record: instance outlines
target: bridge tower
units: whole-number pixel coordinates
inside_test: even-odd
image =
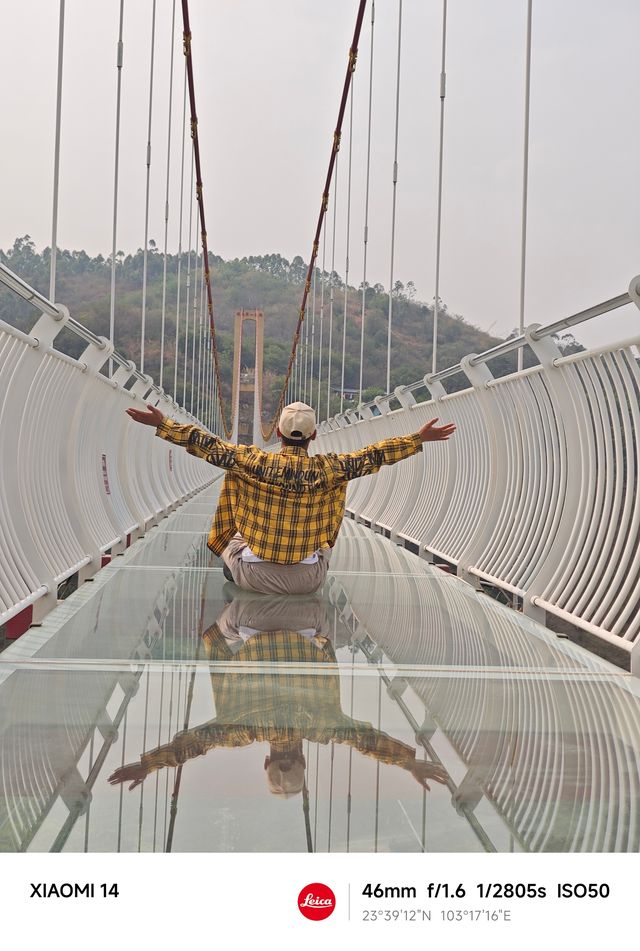
[[[232,442],[251,443],[259,446],[263,445],[261,422],[262,410],[261,404],[263,369],[264,313],[260,310],[236,310],[234,333],[234,355],[232,393]],[[244,322],[255,322],[255,366],[253,371],[242,369],[242,341]]]

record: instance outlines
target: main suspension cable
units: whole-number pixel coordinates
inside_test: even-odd
[[[312,252],[307,274],[290,356],[275,416],[268,427],[262,426],[264,440],[269,439],[274,431],[281,411],[283,407],[289,380],[300,339],[300,332],[305,319],[308,298],[311,288],[311,279],[315,269],[323,220],[327,210],[333,171],[340,145],[343,118],[352,78],[356,65],[359,39],[367,0],[360,0],[352,42],[349,51],[348,62],[333,141],[325,184],[323,191],[320,210],[312,247]]]

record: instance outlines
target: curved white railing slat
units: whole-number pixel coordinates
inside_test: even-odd
[[[100,371],[113,351],[107,342],[80,328],[89,345],[77,361],[53,349],[55,336],[70,319],[66,310],[52,307],[53,313],[43,313],[31,337],[0,321],[0,625],[33,604],[36,620],[57,603],[57,585],[78,571],[82,580],[100,568],[102,554],[111,549],[121,551],[133,539],[213,479],[211,467],[156,438],[153,430],[133,423],[125,413],[126,407],[149,402],[180,421],[196,422],[147,379],[135,373],[135,367],[119,358],[120,367],[111,379]],[[134,373],[137,379],[130,390],[124,387]]]
[[[424,453],[349,487],[347,510],[356,519],[419,551],[424,558],[447,560],[467,581],[493,583],[521,599],[525,613],[542,620],[548,611],[632,653],[634,670],[640,665],[640,507],[640,368],[636,354],[640,335],[612,345],[563,357],[549,334],[560,322],[546,328],[530,327],[516,344],[509,342],[483,355],[465,357],[457,367],[395,392],[405,405],[388,412],[389,397],[378,397],[376,401],[322,425],[315,450],[341,452],[399,434],[415,431],[432,416],[457,423],[456,436],[447,444],[424,445]],[[534,350],[541,364],[496,380],[491,376],[486,360],[526,342]],[[461,392],[446,394],[440,381],[456,372],[466,373],[470,386]],[[624,295],[583,313],[587,318],[625,303]],[[412,395],[423,385],[431,390],[431,400],[416,404]],[[631,291],[625,302],[636,300]]]

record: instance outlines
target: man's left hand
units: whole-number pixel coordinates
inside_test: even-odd
[[[456,428],[455,424],[451,423],[440,426],[435,425],[438,421],[438,417],[430,420],[422,427],[418,430],[418,434],[422,442],[439,441],[445,441],[455,432]]]
[[[448,777],[446,770],[441,765],[421,760],[416,759],[411,769],[411,774],[424,789],[430,792],[430,787],[427,781],[429,779],[433,780],[441,784],[445,784]]]
[[[139,410],[132,407],[127,409],[126,412],[133,420],[144,425],[152,426],[157,428],[164,420],[166,416],[157,408],[147,403],[147,411]]]

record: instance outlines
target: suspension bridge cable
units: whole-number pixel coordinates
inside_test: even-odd
[[[527,227],[528,195],[529,143],[530,111],[531,50],[532,22],[532,6],[533,0],[527,0],[526,56],[525,75],[524,133],[523,154],[522,212],[521,233],[520,303],[519,308],[519,334],[524,334],[525,300],[526,262]],[[518,352],[518,370],[523,370],[524,347],[519,347]]]
[[[396,207],[397,194],[399,117],[401,61],[402,17],[402,0],[398,2],[398,36],[395,116],[394,157],[392,180],[393,186],[391,230],[390,267],[388,313],[387,369],[386,374],[386,391],[388,394],[391,390],[390,378],[391,362],[393,300],[394,257],[395,249]]]
[[[309,396],[308,403],[313,406],[314,378],[313,380],[314,368],[316,319],[317,282],[317,266],[313,272],[312,284],[311,327],[311,350],[310,359]]]
[[[198,327],[198,355],[197,362],[198,366],[197,375],[197,397],[196,410],[197,418],[200,419],[201,396],[202,378],[202,339],[204,308],[204,266],[201,270],[200,303],[200,307]]]
[[[350,833],[351,821],[352,799],[352,773],[353,747],[349,745],[348,762],[348,777],[347,800],[346,804],[347,810],[346,851],[350,852]],[[352,654],[351,673],[350,709],[349,716],[353,721],[354,704],[355,670],[355,654],[358,648],[351,634],[350,649]]]
[[[432,373],[436,374],[437,368],[438,336],[439,293],[440,275],[441,241],[443,175],[444,131],[446,86],[446,47],[447,25],[447,0],[443,0],[442,25],[442,50],[441,57],[440,90],[439,156],[438,161],[438,182],[436,228],[435,295],[433,317],[432,368]]]
[[[181,284],[182,250],[184,187],[184,165],[186,130],[186,103],[187,81],[186,63],[185,62],[184,73],[183,104],[182,141],[180,187],[179,234],[178,249],[177,287],[176,310],[175,346],[174,353],[174,386],[173,390],[174,398],[177,398],[177,386],[179,343],[180,306]]]
[[[352,42],[349,50],[348,63],[344,82],[325,184],[323,190],[320,210],[312,247],[312,252],[307,274],[289,361],[275,416],[270,425],[263,428],[263,437],[268,440],[276,427],[278,418],[284,403],[287,385],[300,339],[300,334],[307,310],[307,302],[311,287],[311,279],[316,263],[323,220],[328,206],[329,194],[334,167],[341,140],[343,118],[352,78],[356,66],[359,38],[367,0],[360,0]]]
[[[156,5],[156,0],[153,0],[152,7],[149,94],[148,125],[146,153],[146,179],[143,266],[142,308],[141,319],[141,341],[140,372],[144,374],[145,342],[146,312],[148,253],[149,207],[150,187],[151,149],[152,112],[153,98],[155,39]]]
[[[173,87],[175,30],[175,8],[176,0],[173,0],[172,7],[169,82],[168,120],[167,143],[166,178],[164,218],[163,278],[162,283],[160,359],[159,387],[163,388],[164,367],[166,304],[168,241],[169,205],[170,164],[171,155],[172,121]],[[175,398],[176,391],[174,387],[173,393]]]
[[[332,821],[332,814],[334,779],[334,767],[335,747],[334,743],[331,743],[330,760],[329,802],[328,827],[327,851],[331,852]]]
[[[317,412],[320,416],[320,410],[322,370],[322,357],[323,337],[325,290],[325,270],[326,248],[326,216],[323,225],[323,247],[321,273],[320,321],[319,332],[318,359],[318,378],[317,401]]]
[[[380,762],[378,759],[376,763],[375,802],[374,825],[374,853],[378,852],[379,813],[380,801]],[[379,734],[381,730],[381,709],[382,687],[382,681],[379,677],[378,684],[378,698],[377,721],[377,728]]]
[[[115,147],[113,207],[112,226],[111,284],[110,289],[110,327],[109,338],[111,343],[115,345],[115,300],[117,237],[118,185],[119,171],[120,131],[121,97],[123,58],[123,34],[124,0],[120,0],[119,25],[119,32],[117,48],[117,77]],[[112,376],[113,362],[110,357],[109,362],[109,376]]]
[[[333,213],[332,236],[331,261],[331,271],[329,285],[330,294],[329,315],[328,365],[327,366],[327,401],[326,420],[330,415],[331,382],[332,360],[333,332],[334,290],[335,260],[336,224],[338,189],[338,167],[339,163],[337,158],[336,163],[333,196]]]
[[[147,666],[145,701],[143,727],[143,737],[142,742],[143,754],[146,753],[147,745],[147,734],[148,720],[149,700],[150,678],[150,668]],[[141,853],[143,820],[144,800],[144,781],[140,785],[140,797],[138,817],[138,844],[137,851]]]
[[[317,287],[318,267],[313,268],[313,292],[311,296],[311,360],[309,365],[311,369],[309,377],[309,405],[313,407],[313,368],[315,360],[316,324],[316,311]]]
[[[189,313],[191,281],[191,264],[192,242],[193,206],[194,157],[194,151],[192,147],[191,152],[191,174],[190,203],[188,241],[187,275],[186,284],[185,325],[185,346],[184,359],[183,382],[183,406],[186,406],[186,395],[187,367],[189,343]]]
[[[346,335],[348,304],[350,234],[351,204],[353,138],[353,86],[352,84],[350,99],[349,152],[348,167],[347,207],[346,222],[346,249],[343,318],[342,356],[341,375],[340,413],[342,413],[344,401],[346,344]]]
[[[192,344],[191,367],[190,413],[193,414],[194,398],[194,382],[195,360],[196,336],[196,328],[198,316],[198,292],[199,288],[198,265],[198,254],[196,248],[195,253],[195,260],[193,290],[193,300],[192,307],[193,313],[191,325],[191,338]],[[203,270],[203,262],[201,257],[201,270]]]
[[[198,123],[196,107],[192,57],[192,35],[189,22],[188,0],[182,0],[184,48],[184,52],[186,60],[191,116],[191,132],[195,157],[196,177],[196,192],[201,230],[202,253],[205,270],[205,280],[207,292],[207,305],[209,321],[209,332],[211,336],[221,421],[224,432],[228,438],[231,434],[231,429],[227,423],[222,400],[222,391],[220,383],[219,357],[217,347],[209,264],[209,257],[203,195],[203,190],[198,133]]]
[[[304,326],[305,337],[304,348],[304,402],[308,402],[308,367],[309,345],[309,304],[307,300],[306,311],[306,318]]]
[[[57,232],[59,185],[60,145],[63,65],[64,42],[65,0],[60,0],[59,17],[58,63],[57,72],[56,116],[55,129],[54,158],[53,197],[52,224],[52,233],[50,267],[49,299],[55,303],[57,251]]]
[[[366,280],[367,266],[369,203],[372,114],[373,67],[375,12],[375,0],[372,0],[371,19],[370,61],[369,68],[369,83],[366,170],[364,225],[364,238],[362,292],[361,323],[360,358],[359,381],[359,397],[358,402],[362,403],[364,357],[365,320],[366,312]]]

